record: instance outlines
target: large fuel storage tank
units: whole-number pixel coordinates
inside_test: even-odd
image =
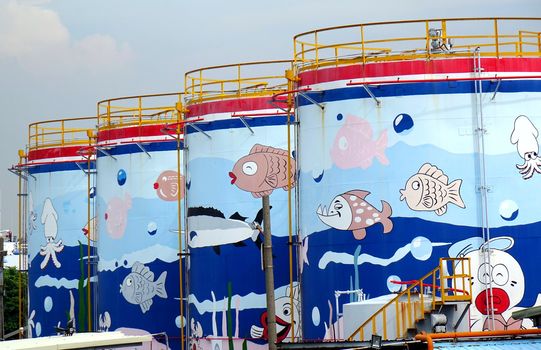
[[[296,235],[293,231],[296,178],[292,120],[293,104],[287,101],[288,80],[285,71],[292,69],[290,60],[236,64],[198,69],[185,74],[186,117],[185,124],[187,204],[186,236],[190,259],[189,270],[189,317],[191,348],[218,349],[266,346],[267,336],[266,290],[262,256],[263,220],[262,196],[269,196],[273,252],[274,286],[278,342],[287,342],[300,335],[299,319],[300,312],[295,249]]]
[[[26,231],[28,254],[28,290],[29,296],[28,313],[28,337],[46,336],[57,334],[57,327],[66,328],[69,322],[75,331],[83,332],[93,329],[93,316],[95,308],[95,245],[93,241],[92,216],[94,212],[93,205],[94,198],[93,193],[95,178],[95,158],[89,150],[92,145],[92,130],[96,117],[50,120],[29,124],[29,135],[24,164],[19,165],[26,179],[26,211],[21,213],[25,218],[26,227],[21,229]]]
[[[381,332],[382,328],[369,319],[374,312],[439,265],[439,258],[470,258],[471,267],[472,305],[468,314],[472,330],[497,329],[516,329],[532,325],[511,317],[511,311],[536,304],[541,287],[536,271],[541,222],[536,196],[541,179],[538,139],[541,122],[541,48],[539,44],[540,19],[478,19],[426,20],[362,24],[320,29],[295,36],[295,64],[299,80],[296,113],[299,124],[297,159],[299,170],[299,229],[302,239],[311,241],[301,277],[303,334],[305,339],[347,339],[365,320],[364,337]],[[455,294],[470,287],[461,283],[446,281],[442,288]],[[387,338],[404,338],[407,328],[402,323],[402,331]],[[416,293],[430,294],[426,286]]]
[[[98,102],[98,128],[96,150],[97,187],[96,198],[97,203],[96,218],[98,225],[98,268],[99,288],[98,321],[100,330],[120,330],[127,334],[155,334],[155,347],[160,348],[168,343],[172,348],[180,349],[180,340],[184,333],[184,308],[181,302],[183,290],[182,263],[179,259],[183,251],[179,238],[182,225],[182,202],[184,194],[181,123],[182,93],[170,93],[110,99]]]

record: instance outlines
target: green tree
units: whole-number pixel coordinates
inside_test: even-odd
[[[17,330],[19,327],[19,271],[14,267],[4,268],[4,329],[5,334]],[[26,323],[28,307],[27,303],[26,292],[27,288],[26,273],[21,273],[22,285],[22,303],[23,301],[22,310],[23,316],[22,314],[23,325],[27,324]]]

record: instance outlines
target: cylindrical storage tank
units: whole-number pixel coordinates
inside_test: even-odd
[[[93,142],[92,129],[95,124],[95,117],[44,121],[29,125],[29,139],[23,173],[27,180],[26,212],[21,214],[26,216],[27,227],[29,311],[28,322],[28,337],[48,336],[57,334],[56,327],[69,328],[68,321],[76,332],[84,332],[94,329],[95,295],[94,291],[96,279],[95,264],[95,245],[93,240],[92,217],[94,213],[95,158],[91,151]]]
[[[189,317],[191,348],[214,349],[267,347],[267,321],[265,276],[262,257],[263,227],[262,196],[268,196],[270,203],[270,220],[272,239],[274,278],[274,293],[278,342],[289,342],[300,335],[299,319],[300,315],[298,294],[294,224],[294,194],[296,183],[291,101],[287,102],[288,82],[285,71],[291,68],[291,60],[237,64],[199,69],[185,74],[185,93],[187,113],[185,132],[187,171],[187,239],[190,259],[189,282]]]
[[[110,99],[98,102],[97,176],[97,209],[99,260],[98,266],[99,288],[98,316],[100,329],[106,331],[120,330],[126,334],[155,334],[154,346],[161,348],[169,342],[171,348],[180,349],[183,331],[181,327],[184,311],[182,300],[183,282],[179,259],[183,250],[179,243],[179,228],[182,224],[184,188],[184,179],[182,169],[181,92]]]
[[[347,339],[365,322],[365,328],[355,334],[356,339],[369,339],[374,332],[388,339],[403,338],[423,320],[419,292],[442,303],[441,292],[469,299],[469,273],[461,280],[461,262],[447,263],[438,272],[458,276],[455,281],[427,278],[422,286],[414,283],[438,266],[440,258],[470,258],[471,268],[472,306],[464,317],[466,330],[499,329],[527,328],[531,323],[510,318],[513,310],[534,305],[541,286],[537,273],[536,251],[540,241],[540,216],[535,193],[541,178],[538,154],[538,129],[541,125],[539,106],[541,95],[540,19],[478,19],[428,20],[362,24],[316,30],[295,36],[295,57],[300,89],[296,111],[299,124],[299,227],[302,238],[311,242],[302,276],[303,328],[305,339]],[[372,321],[370,317],[400,292],[413,286],[409,293]],[[448,331],[460,320],[458,316],[447,324]],[[457,303],[464,307],[469,301],[463,300]]]

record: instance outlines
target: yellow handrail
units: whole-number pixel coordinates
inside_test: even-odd
[[[372,327],[372,334],[376,334],[377,327],[376,324],[378,316],[382,314],[383,321],[382,326],[383,338],[388,340],[387,321],[387,308],[394,304],[396,316],[396,335],[401,335],[417,322],[421,317],[417,318],[417,313],[414,301],[412,313],[412,304],[411,297],[412,293],[417,294],[417,287],[419,290],[420,300],[418,314],[424,317],[425,311],[425,295],[424,286],[431,285],[424,282],[428,278],[432,278],[430,294],[431,302],[431,310],[435,310],[438,293],[442,304],[448,301],[460,301],[471,302],[472,298],[471,279],[471,267],[469,258],[440,258],[439,266],[435,268],[413,283],[405,290],[398,294],[384,305],[364,322],[348,337],[348,341],[353,341],[358,334],[360,340],[364,340],[364,328],[370,323]],[[447,280],[451,280],[453,286],[461,286],[461,288],[468,286],[467,290],[451,288],[446,287]],[[452,266],[450,274],[446,274],[446,267]],[[436,285],[437,274],[439,276],[440,286]],[[406,303],[400,300],[406,297]]]
[[[95,117],[83,117],[79,118],[56,119],[38,122],[29,124],[28,133],[28,147],[29,151],[45,148],[60,147],[75,145],[86,145],[88,142],[87,131],[92,130],[95,123]]]
[[[148,125],[153,125],[169,123],[176,123],[182,120],[183,106],[182,100],[183,92],[168,93],[152,94],[112,98],[100,101],[97,104],[98,131],[135,126],[140,127]]]
[[[285,75],[285,71],[291,68],[292,60],[276,60],[272,61],[249,62],[216,66],[202,68],[190,71],[185,74],[185,90],[184,90],[187,106],[208,101],[220,100],[234,98],[241,98],[271,96],[277,93],[283,92],[288,90],[288,81]]]
[[[464,57],[472,54],[466,51],[479,47],[483,48],[481,55],[485,57],[541,57],[541,36],[538,29],[541,24],[541,18],[501,17],[503,18],[458,18],[394,21],[347,25],[324,28],[298,34],[294,38],[294,61],[301,71],[316,69],[322,67],[395,60],[430,59],[449,57]],[[503,33],[504,29],[512,32]]]

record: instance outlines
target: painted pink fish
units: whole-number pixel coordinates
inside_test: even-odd
[[[358,240],[365,238],[366,234],[366,228],[378,223],[383,224],[383,233],[387,233],[391,231],[393,227],[393,222],[389,219],[392,213],[392,209],[388,203],[382,200],[382,210],[378,211],[369,203],[364,199],[370,192],[359,190],[351,190],[335,197],[331,202],[328,208],[319,206],[317,210],[317,215],[322,222],[331,227],[341,230],[351,230],[355,238]]]
[[[254,197],[258,198],[271,194],[274,189],[281,188],[288,191],[288,173],[290,177],[289,181],[292,189],[295,184],[295,174],[296,164],[294,159],[288,156],[287,151],[259,144],[255,144],[247,155],[238,160],[229,174],[231,178],[231,184],[235,184],[239,188],[245,191],[251,192]],[[287,167],[288,157],[290,160],[290,171],[288,172]]]
[[[384,153],[387,146],[387,130],[383,130],[376,141],[372,139],[373,135],[372,127],[368,121],[364,119],[351,116],[347,116],[344,124],[338,131],[334,140],[330,153],[333,162],[338,168],[345,169],[357,168],[368,169],[372,164],[372,160],[375,156],[381,164],[388,166],[389,162]]]
[[[171,170],[167,170],[160,173],[153,186],[156,191],[157,196],[161,199],[167,201],[173,201],[178,200],[180,194],[181,200],[184,196],[184,178],[181,174],[180,179],[180,192],[178,184],[179,186],[178,172]]]
[[[120,239],[124,234],[127,224],[127,217],[128,211],[131,207],[131,198],[129,194],[126,194],[124,200],[118,197],[114,197],[108,202],[107,207],[105,214],[106,227],[109,234],[113,239]]]

